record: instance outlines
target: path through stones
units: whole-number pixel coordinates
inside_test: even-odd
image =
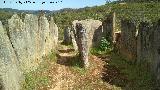
[[[52,81],[50,85],[47,86],[47,88],[42,88],[39,90],[113,90],[113,88],[118,88],[107,83],[102,80],[102,75],[103,67],[105,63],[105,61],[102,61],[101,58],[96,57],[91,55],[89,58],[89,59],[91,63],[91,67],[90,67],[86,70],[85,70],[82,68],[76,66],[76,65],[74,66],[72,62],[79,58],[76,58],[77,54],[76,53],[70,46],[60,45],[59,44],[59,48],[57,54],[57,61],[51,63],[49,71],[46,72]]]

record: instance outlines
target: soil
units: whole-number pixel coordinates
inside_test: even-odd
[[[109,66],[108,63],[110,60],[110,56],[108,55],[102,56],[98,56],[90,55],[89,57],[90,67],[87,69],[82,68],[77,66],[74,60],[79,60],[75,51],[71,48],[64,45],[61,45],[58,50],[57,55],[57,61],[55,62],[50,62],[49,68],[47,72],[45,73],[51,80],[50,84],[47,86],[43,86],[39,87],[39,90],[121,90],[121,87],[119,87],[111,84],[118,78],[119,78],[123,81],[120,81],[120,83],[125,83],[127,81],[123,75],[124,74],[121,74],[117,68],[112,66]],[[119,86],[123,86],[123,84],[122,85],[120,84]]]

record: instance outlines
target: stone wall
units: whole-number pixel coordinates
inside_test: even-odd
[[[151,70],[155,76],[155,77],[159,82],[160,80],[160,21],[152,23],[145,22],[141,22],[137,27],[135,23],[130,20],[127,20],[123,19],[120,24],[121,28],[119,29],[122,31],[115,32],[113,22],[114,21],[113,18],[115,16],[109,16],[105,21],[104,19],[103,26],[104,30],[106,38],[107,38],[113,42],[115,41],[114,45],[116,49],[117,48],[121,55],[122,55],[128,59],[133,61],[137,63],[137,64],[144,65],[144,64],[148,66],[149,70],[150,68]],[[115,36],[115,40],[114,38]]]
[[[127,58],[131,60],[135,60],[136,58],[137,48],[136,33],[136,25],[128,20],[122,20],[121,23],[121,35],[119,45],[119,49],[120,53],[127,57]]]
[[[145,22],[142,22],[139,27],[139,32],[137,42],[137,57],[138,63],[142,64],[145,63],[149,63],[151,69],[156,77],[156,79],[160,81],[160,22],[152,23],[153,25],[150,24]]]
[[[53,48],[54,50],[56,46],[58,41],[58,28],[56,24],[54,22],[52,17],[49,22],[45,16],[46,15],[42,15],[38,17],[35,15],[29,14],[25,15],[25,17],[23,21],[22,20],[17,14],[14,14],[8,21],[8,26],[9,28],[5,30],[4,31],[3,26],[0,22],[0,50],[0,62],[1,66],[0,73],[0,77],[2,89],[7,90],[20,90],[20,82],[25,79],[23,79],[23,75],[21,75],[25,72],[28,72],[33,70],[36,69],[36,68],[42,60],[42,57],[50,53]]]

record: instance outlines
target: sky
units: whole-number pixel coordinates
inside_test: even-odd
[[[29,0],[31,1],[31,3],[29,2],[26,3],[26,1],[30,1],[28,0],[0,0],[0,8],[10,8],[22,10],[52,10],[50,11],[55,10],[57,10],[65,8],[82,8],[87,6],[92,7],[90,6],[95,6],[104,5],[106,2],[106,0]],[[114,0],[109,0],[112,1],[116,1]],[[34,2],[36,3],[33,3]],[[44,2],[46,3],[43,3]]]

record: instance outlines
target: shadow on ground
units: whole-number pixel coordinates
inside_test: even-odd
[[[81,67],[82,67],[83,63],[82,62],[79,58],[80,58],[79,55],[69,54],[70,53],[74,52],[74,49],[67,49],[65,50],[57,50],[62,54],[56,54],[57,58],[57,63],[61,65],[69,66],[74,67],[74,66]],[[64,55],[60,55],[63,54],[64,53]]]
[[[74,49],[69,49],[65,50],[57,50],[61,53],[69,53],[75,51]]]
[[[102,74],[102,79],[103,81],[108,83],[112,85],[115,85],[119,87],[125,87],[125,86],[128,81],[126,76],[122,73],[120,71],[118,68],[112,65],[104,65],[104,66]]]
[[[120,69],[117,67],[113,65],[110,65],[111,60],[111,56],[107,55],[109,56],[105,55],[100,55],[97,57],[102,58],[100,59],[104,61],[107,63],[103,66],[102,75],[102,80],[105,82],[109,83],[110,85],[114,85],[122,88],[126,86],[126,83],[128,83],[127,76],[126,78],[125,74],[121,73]]]

